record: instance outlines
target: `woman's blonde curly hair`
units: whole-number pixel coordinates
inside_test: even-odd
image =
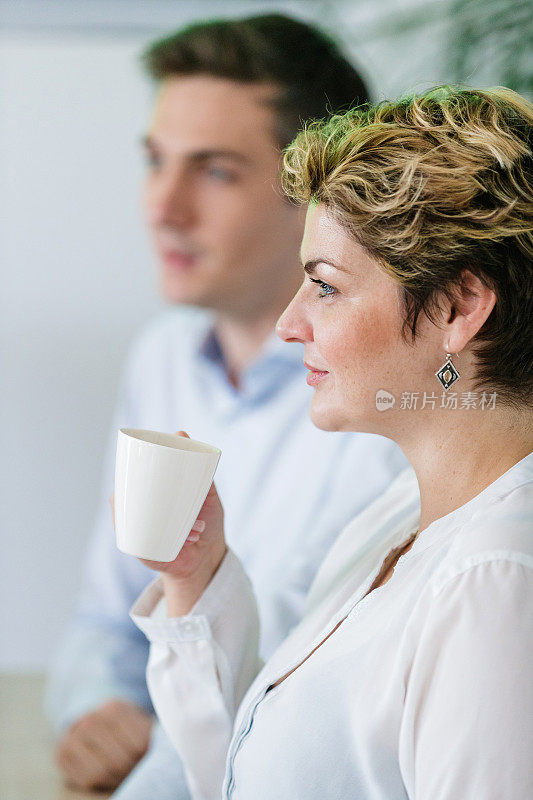
[[[403,287],[405,326],[415,338],[418,316],[423,312],[431,319],[442,295],[452,299],[465,269],[471,271],[496,292],[497,304],[475,340],[478,367],[478,386],[498,392],[501,399],[514,404],[530,403],[533,396],[533,105],[511,90],[500,87],[486,91],[443,86],[419,95],[354,109],[325,121],[310,123],[284,153],[283,185],[288,196],[296,201],[323,203],[331,213]]]

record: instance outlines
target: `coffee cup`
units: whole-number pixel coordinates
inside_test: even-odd
[[[168,562],[174,560],[183,546],[200,511],[211,485],[222,451],[211,445],[178,435],[147,430],[123,428],[118,433],[115,475],[115,524],[118,549],[125,553],[149,560]]]

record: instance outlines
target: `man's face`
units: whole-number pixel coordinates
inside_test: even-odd
[[[282,196],[279,185],[279,154],[274,135],[274,113],[267,103],[274,93],[273,87],[257,84],[244,84],[208,76],[171,77],[162,83],[156,104],[153,121],[146,139],[149,168],[145,190],[145,208],[161,267],[162,290],[168,301],[207,307],[220,312],[243,316],[253,315],[284,302],[298,281],[298,253],[304,222],[302,210],[290,205]]]

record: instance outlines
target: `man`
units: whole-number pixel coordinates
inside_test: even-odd
[[[227,539],[247,568],[257,595],[261,613],[263,654],[268,656],[301,616],[307,588],[336,533],[390,483],[406,462],[393,444],[376,436],[351,434],[327,435],[310,425],[307,410],[309,398],[301,352],[275,339],[273,325],[301,283],[299,249],[303,226],[302,211],[282,197],[278,174],[281,149],[292,139],[303,122],[368,99],[362,80],[329,40],[313,28],[280,15],[195,25],[150,47],[144,61],[159,86],[152,124],[144,142],[149,165],[145,194],[146,214],[160,263],[162,292],[169,303],[192,306],[204,311],[174,311],[155,321],[138,339],[129,356],[113,431],[103,495],[112,492],[112,463],[116,429],[121,426],[187,431],[191,436],[218,445],[223,453],[215,481],[224,504]],[[69,784],[83,788],[116,788],[148,749],[153,717],[144,677],[148,646],[127,616],[129,607],[152,576],[137,560],[116,551],[109,508],[104,501],[89,554],[79,611],[57,661],[49,693],[49,706],[60,732],[57,760]],[[149,750],[116,797],[155,799],[188,796],[179,761],[158,729]]]

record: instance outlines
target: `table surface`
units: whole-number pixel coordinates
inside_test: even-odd
[[[43,699],[45,679],[43,675],[0,675],[0,797],[4,800],[102,800],[109,797],[109,793],[90,793],[74,791],[64,786],[53,762],[54,738],[43,712]]]

